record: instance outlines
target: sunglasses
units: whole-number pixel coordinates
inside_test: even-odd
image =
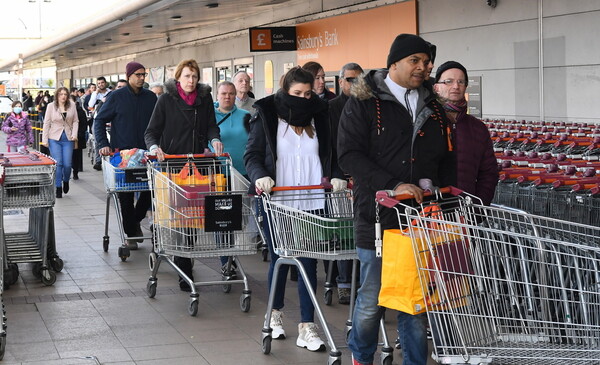
[[[346,77],[344,78],[345,80],[346,81],[350,83],[353,83],[356,79],[356,77]]]

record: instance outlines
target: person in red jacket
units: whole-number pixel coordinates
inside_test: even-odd
[[[456,153],[457,167],[457,187],[480,198],[485,205],[489,205],[493,199],[498,180],[498,173],[497,162],[494,154],[492,142],[487,128],[479,119],[467,114],[467,102],[465,98],[465,92],[468,85],[468,76],[465,67],[456,61],[449,61],[439,66],[436,72],[434,90],[448,117],[452,123],[454,148]]]

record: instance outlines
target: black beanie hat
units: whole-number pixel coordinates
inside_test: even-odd
[[[395,39],[391,45],[387,60],[387,66],[388,68],[394,63],[410,55],[418,53],[424,53],[430,56],[430,48],[427,42],[417,35],[411,34],[400,34]]]
[[[447,70],[452,69],[459,69],[464,72],[466,83],[467,86],[468,84],[468,76],[466,68],[461,64],[455,61],[447,61],[438,67],[435,77],[435,82],[438,83],[442,74]]]

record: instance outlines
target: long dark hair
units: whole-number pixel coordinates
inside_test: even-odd
[[[65,102],[65,110],[68,110],[70,106],[70,94],[69,90],[65,87],[60,87],[56,89],[54,100],[55,107],[56,107],[58,111],[59,107],[59,93],[62,91],[66,92],[67,98]]]
[[[294,83],[310,84],[311,90],[312,90],[314,85],[314,76],[308,71],[304,69],[299,66],[296,66],[288,71],[285,75],[282,84],[282,88],[287,94]]]

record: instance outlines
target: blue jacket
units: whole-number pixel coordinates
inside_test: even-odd
[[[98,148],[109,146],[105,127],[106,123],[111,123],[111,132],[110,148],[115,149],[146,148],[144,137],[145,131],[148,125],[156,103],[157,98],[155,94],[149,90],[142,88],[137,96],[130,87],[124,87],[108,94],[107,98],[94,121],[94,136],[96,140]]]
[[[243,158],[248,138],[250,115],[248,111],[238,108],[234,105],[232,110],[228,113],[223,113],[218,110],[218,102],[215,102],[215,113],[217,125],[220,129],[221,142],[223,143],[224,151],[230,154],[234,168],[244,175],[246,175],[246,171]]]

